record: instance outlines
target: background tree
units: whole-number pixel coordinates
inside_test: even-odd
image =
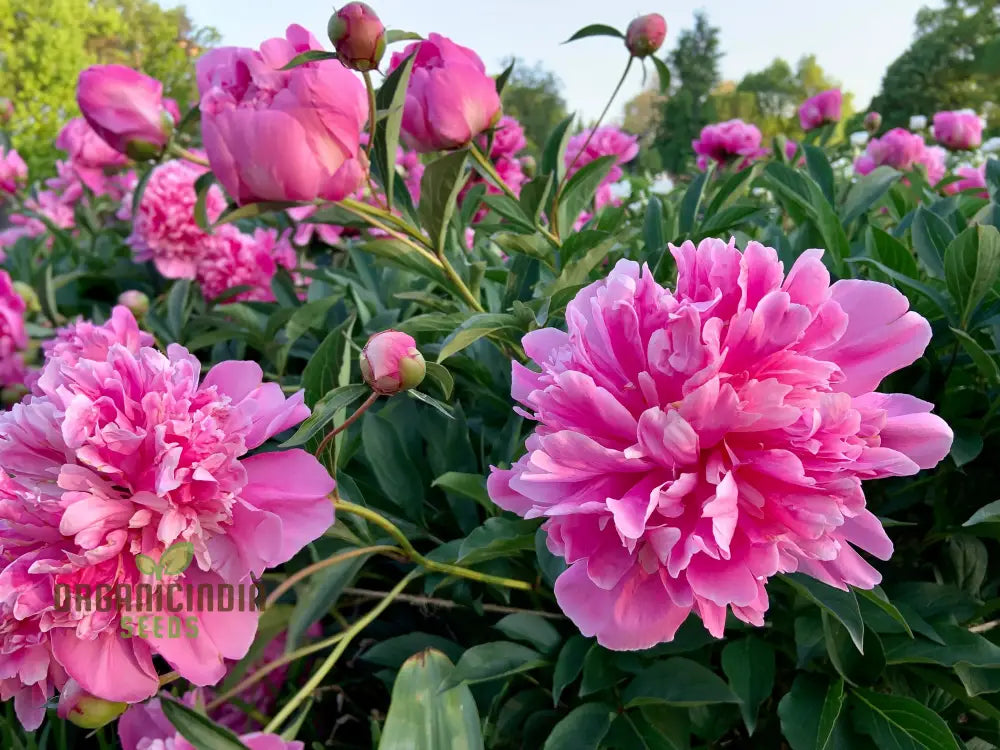
[[[568,115],[566,103],[561,94],[562,83],[552,72],[546,69],[537,61],[532,67],[519,58],[509,58],[502,63],[504,68],[513,63],[514,67],[503,92],[503,104],[504,112],[516,118],[523,126],[530,151],[537,157],[548,136],[557,124]]]
[[[163,81],[167,96],[177,99],[182,110],[197,98],[193,62],[203,48],[217,43],[220,35],[213,29],[195,27],[182,8],[165,10],[151,0],[0,0],[0,95],[15,102],[15,115],[10,125],[12,141],[37,177],[50,170],[57,153],[53,141],[63,123],[78,113],[74,95],[79,70],[96,63],[120,63],[136,68]]]
[[[1000,126],[1000,114],[996,105],[1000,100],[1000,7],[995,0],[947,0],[942,8],[921,8],[916,17],[916,33],[912,45],[889,66],[883,78],[881,90],[870,105],[882,114],[885,128],[906,125],[910,116],[916,114],[930,115],[942,109],[972,108],[991,118],[992,127]]]
[[[692,158],[691,142],[712,118],[708,100],[712,90],[719,82],[719,64],[722,54],[719,50],[719,29],[711,25],[705,12],[696,12],[694,27],[681,32],[676,46],[669,54],[668,59],[674,85],[670,97],[665,103],[656,143],[664,168],[674,174],[682,173]]]
[[[663,168],[658,150],[654,146],[667,97],[660,93],[658,83],[654,81],[651,87],[639,93],[625,104],[623,130],[638,136],[640,149],[636,164],[639,169],[657,172]]]

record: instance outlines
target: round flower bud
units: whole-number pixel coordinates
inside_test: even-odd
[[[328,24],[328,34],[342,64],[349,68],[363,72],[376,69],[384,53],[386,45],[384,26],[372,8],[363,2],[351,2],[334,13]]]
[[[635,57],[643,58],[656,52],[662,45],[667,32],[667,25],[664,16],[654,13],[638,17],[631,22],[627,28],[625,42],[628,51]]]
[[[85,691],[76,680],[71,678],[67,682],[60,693],[57,711],[59,717],[85,729],[97,729],[116,719],[128,708],[128,704],[123,702],[113,702],[98,698]]]
[[[148,311],[150,307],[150,301],[147,295],[140,291],[136,290],[128,290],[120,294],[117,302],[125,307],[137,318],[143,317]]]
[[[424,378],[426,371],[425,361],[416,347],[416,341],[406,333],[393,330],[387,330],[375,334],[368,340],[360,356],[360,367],[364,380],[377,394],[389,396],[417,386]]]
[[[13,284],[14,291],[25,301],[25,312],[30,314],[39,312],[41,309],[39,297],[31,285],[20,281],[15,281]]]
[[[873,135],[879,131],[882,123],[882,118],[879,112],[875,111],[871,111],[864,117],[864,128],[868,133]]]

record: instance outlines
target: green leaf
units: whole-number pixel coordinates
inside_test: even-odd
[[[912,698],[896,695],[888,695],[864,689],[856,689],[851,692],[855,724],[859,730],[871,736],[878,747],[904,748],[908,750],[959,750],[959,745],[944,720],[935,712]]]
[[[618,242],[616,237],[610,236],[592,247],[583,256],[575,258],[564,267],[558,278],[545,288],[545,295],[551,297],[560,291],[587,282],[590,274],[607,256],[612,247]],[[575,237],[585,233],[579,233]]]
[[[608,705],[601,703],[589,703],[577,707],[556,724],[543,746],[543,750],[597,750],[608,731],[615,716],[615,711]]]
[[[810,175],[820,188],[826,200],[832,204],[835,200],[833,172],[824,150],[816,146],[805,144],[804,149],[807,169]]]
[[[657,72],[659,85],[660,94],[665,94],[669,90],[671,81],[671,73],[669,68],[665,62],[655,55],[650,55],[649,59],[651,59]]]
[[[796,591],[826,610],[844,625],[858,651],[863,653],[864,626],[857,600],[852,591],[841,591],[804,574],[794,573],[782,575],[783,580],[791,584]]]
[[[437,362],[439,363],[467,347],[479,339],[504,329],[516,329],[518,320],[511,314],[480,313],[472,316],[467,319],[446,338],[438,355]]]
[[[651,195],[648,202],[645,214],[643,228],[643,236],[646,254],[649,258],[662,251],[666,244],[663,216],[663,204],[657,196]]]
[[[882,644],[877,634],[869,628],[864,628],[863,651],[856,648],[849,633],[836,619],[824,611],[822,617],[824,639],[828,655],[837,672],[852,684],[874,684],[885,669],[886,661]]]
[[[562,691],[579,676],[582,670],[585,657],[591,646],[591,641],[581,635],[574,635],[568,640],[560,651],[554,670],[553,681],[553,702],[557,707]]]
[[[914,254],[897,239],[888,233],[874,226],[869,226],[866,233],[866,245],[871,255],[878,261],[892,269],[912,279],[918,277],[919,271]]]
[[[284,211],[290,208],[303,205],[302,203],[293,201],[264,201],[242,205],[225,212],[212,224],[213,228],[240,220],[255,218],[271,213]]]
[[[844,680],[839,680],[831,683],[824,700],[819,719],[816,744],[817,750],[824,750],[829,747],[839,718],[845,701],[844,686]]]
[[[312,408],[328,392],[339,385],[345,385],[349,383],[353,353],[349,344],[350,338],[356,318],[353,313],[348,319],[329,333],[312,356],[304,368],[301,383],[305,391],[305,403]],[[344,441],[345,435],[338,435],[329,448],[320,458],[326,466],[332,469],[337,466],[337,458]],[[343,420],[347,414],[344,410],[334,415],[334,420]],[[319,444],[319,438],[314,438],[315,445],[310,445],[309,449],[315,452]]]
[[[879,586],[875,586],[873,589],[869,589],[852,588],[856,596],[860,596],[873,604],[902,626],[909,636],[913,638],[913,633],[909,624],[906,619],[896,606],[893,605]]]
[[[614,653],[596,643],[591,646],[584,659],[583,668],[583,675],[578,695],[582,698],[612,687],[623,677],[622,672],[616,666],[616,658]]]
[[[167,299],[167,313],[168,323],[176,339],[180,339],[184,325],[192,281],[184,279],[174,282]]]
[[[338,412],[370,391],[367,385],[361,384],[352,384],[336,388],[330,391],[314,405],[311,415],[301,423],[295,433],[278,447],[289,448],[303,445],[315,436],[330,422],[334,419]]]
[[[554,174],[554,183],[559,184],[565,172],[565,162],[564,158],[567,145],[571,135],[570,128],[576,115],[570,115],[560,122],[549,135],[543,149],[540,167],[540,174]]]
[[[484,746],[475,699],[467,686],[461,685],[445,692],[439,692],[437,688],[453,671],[452,664],[444,654],[433,649],[428,649],[409,658],[400,670],[393,686],[391,701],[378,750],[441,750],[445,748],[461,748],[465,750],[482,750]]]
[[[379,414],[369,412],[362,418],[362,438],[365,454],[379,486],[386,498],[403,511],[407,518],[416,522],[423,516],[424,484],[420,472],[407,453],[393,424]]]
[[[483,524],[472,531],[461,543],[459,554],[458,563],[464,565],[471,565],[499,557],[506,557],[520,552],[534,549],[534,538],[538,523],[534,520],[513,519],[506,517],[494,517],[486,520]]]
[[[419,632],[407,632],[402,635],[380,641],[360,654],[360,659],[391,669],[397,669],[402,666],[405,661],[419,652],[428,649],[435,649],[443,653],[451,660],[457,660],[463,651],[462,647],[452,641],[437,635]]]
[[[416,41],[424,39],[419,33],[395,29],[387,29],[385,32],[385,42],[387,46],[397,42],[404,41]]]
[[[722,652],[722,668],[733,691],[740,700],[740,711],[749,734],[753,734],[756,724],[759,707],[770,694],[773,687],[775,672],[775,657],[773,649],[760,639],[751,637],[728,643]]]
[[[628,685],[623,693],[622,700],[627,707],[655,704],[666,704],[682,706],[694,706],[717,703],[737,703],[741,701],[720,678],[701,664],[682,657],[675,657],[658,662],[639,673]]]
[[[160,698],[160,704],[166,718],[184,738],[199,750],[247,750],[247,748],[236,735],[227,728],[217,725],[206,716],[171,698]]]
[[[616,37],[624,39],[624,35],[617,29],[609,25],[601,24],[592,24],[582,28],[577,31],[562,44],[565,44],[579,39],[596,36],[607,36]]]
[[[991,523],[1000,522],[1000,500],[989,503],[977,510],[962,526],[971,526],[982,523]]]
[[[376,108],[387,113],[386,117],[376,123],[374,138],[372,142],[372,155],[376,173],[379,177],[385,193],[388,209],[392,209],[395,195],[396,161],[406,93],[416,54],[412,53],[387,76],[376,94]]]
[[[964,331],[956,328],[950,328],[952,332],[969,355],[977,368],[990,384],[995,385],[1000,384],[1000,368],[995,358],[984,349],[974,338]]]
[[[421,195],[418,212],[422,225],[426,229],[431,240],[431,245],[440,252],[444,249],[448,226],[456,206],[456,199],[465,182],[465,173],[468,153],[465,149],[448,154],[427,165],[421,180]]]
[[[511,639],[528,643],[536,648],[540,653],[549,653],[555,650],[561,642],[561,638],[558,632],[548,620],[538,615],[527,613],[513,613],[502,618],[494,627]]]
[[[922,205],[918,207],[911,226],[911,235],[915,251],[930,275],[939,279],[945,277],[944,258],[945,250],[954,238],[954,233],[944,220]]]
[[[490,209],[498,214],[502,217],[525,229],[530,230],[534,230],[534,223],[531,217],[526,214],[519,202],[506,195],[489,195],[482,200]]]
[[[961,662],[980,667],[1000,667],[1000,647],[978,634],[961,627],[945,623],[935,622],[934,629],[944,643],[944,645],[922,638],[911,639],[900,636],[884,636],[884,642],[886,658],[889,664],[918,663],[936,664],[947,667],[952,667]]]
[[[876,268],[901,286],[920,294],[929,300],[944,313],[950,317],[951,306],[948,298],[936,290],[927,285],[896,271],[881,263],[868,258],[851,258],[848,263],[865,263]]]
[[[553,186],[554,182],[554,175],[550,172],[538,176],[523,185],[519,196],[520,207],[533,225],[537,226]]]
[[[579,215],[592,204],[596,191],[616,163],[617,157],[610,155],[600,157],[580,167],[567,181],[562,193],[559,206],[560,226],[567,228],[571,227]]]
[[[841,212],[842,221],[845,226],[868,211],[901,177],[901,173],[887,166],[880,166],[868,174],[861,177],[852,185],[847,194]]]
[[[361,250],[371,254],[397,267],[414,272],[432,280],[445,287],[450,287],[450,283],[446,278],[440,267],[436,265],[412,246],[396,239],[381,238],[363,243],[357,246]]]
[[[980,303],[993,288],[1000,277],[1000,232],[994,227],[986,225],[969,226],[947,246],[944,256],[944,269],[947,286],[960,311],[960,320],[965,326]]]
[[[366,554],[330,565],[309,578],[309,583],[297,600],[289,621],[285,648],[287,652],[295,649],[310,627],[328,614],[338,601],[344,589],[357,578],[371,554]]]
[[[714,171],[714,164],[710,164],[706,171],[699,173],[692,181],[684,195],[680,207],[678,229],[683,234],[689,234],[693,231],[699,208],[703,199],[706,187],[710,178]]]
[[[778,711],[782,732],[793,750],[833,750],[831,741],[843,701],[843,681],[829,682],[825,679],[808,673],[801,673],[796,676],[789,692],[782,697],[778,705]]]
[[[176,542],[165,549],[160,558],[159,567],[164,575],[179,575],[187,569],[193,559],[194,553],[194,545],[190,542]]]
[[[286,71],[305,64],[325,60],[335,60],[339,58],[336,53],[323,50],[309,50],[294,57],[284,66],[278,70]]]
[[[456,472],[448,472],[434,479],[432,486],[440,487],[447,491],[471,499],[491,511],[494,507],[486,491],[485,478],[479,474]]]
[[[544,658],[536,651],[519,644],[507,641],[499,641],[474,646],[464,652],[452,672],[442,680],[437,692],[443,692],[462,684],[473,684],[498,679],[534,669],[546,664]]]
[[[705,217],[710,217],[744,196],[749,190],[754,179],[758,176],[764,165],[760,162],[755,162],[754,164],[735,173],[726,178],[714,195],[705,212]]]
[[[449,370],[440,364],[433,362],[425,362],[426,372],[426,377],[436,384],[442,395],[446,400],[452,397],[454,389],[454,379]]]
[[[978,597],[987,573],[988,557],[987,549],[982,541],[973,536],[958,534],[951,537],[948,541],[948,555],[955,573],[955,585],[973,595]]]
[[[196,200],[193,213],[195,222],[198,227],[204,231],[211,233],[211,225],[207,215],[207,199],[209,190],[215,182],[215,175],[211,172],[206,172],[197,178],[194,184],[194,188],[196,195]]]

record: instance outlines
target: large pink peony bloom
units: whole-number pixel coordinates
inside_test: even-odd
[[[808,131],[829,123],[837,122],[841,119],[842,103],[842,94],[840,89],[831,89],[819,93],[805,100],[798,111],[801,128]]]
[[[301,26],[293,25],[287,28],[286,37],[263,42],[259,51],[242,48],[219,48],[209,51],[197,63],[197,79],[201,98],[202,126],[205,149],[213,171],[228,193],[240,204],[258,201],[311,201],[317,198],[340,200],[354,192],[365,179],[367,164],[358,140],[368,117],[367,96],[359,79],[336,60],[312,62],[287,71],[279,70],[301,52],[322,49],[317,40]]]
[[[7,272],[0,270],[0,387],[23,383],[26,372],[21,353],[28,345],[28,337],[25,329],[24,316],[26,305],[22,297],[15,291],[11,278]]]
[[[28,729],[39,726],[47,698],[71,676],[87,692],[105,700],[135,702],[153,695],[159,686],[152,659],[156,654],[196,685],[214,685],[226,672],[225,660],[242,658],[255,636],[258,613],[248,606],[239,611],[213,611],[188,598],[136,604],[136,586],[158,581],[137,568],[138,553],[157,560],[168,545],[190,542],[194,560],[181,574],[164,576],[165,583],[209,587],[217,593],[225,586],[247,586],[268,567],[285,562],[331,524],[333,479],[311,455],[299,450],[246,454],[308,415],[301,393],[286,399],[277,384],[261,382],[262,372],[256,363],[229,361],[214,366],[199,383],[201,364],[182,347],[172,344],[165,355],[136,341],[134,324],[127,324],[121,339],[101,354],[102,345],[73,349],[74,365],[55,355],[48,360],[31,397],[0,416],[0,652],[3,656],[0,697],[14,699],[19,718]],[[58,608],[57,585],[90,585],[92,597]],[[168,625],[176,619],[198,637],[168,637]],[[160,620],[162,627],[138,627],[136,611]],[[126,313],[119,313],[106,327],[112,333]],[[99,339],[88,332],[80,338]]]
[[[744,622],[761,626],[768,604],[766,581],[779,572],[800,571],[833,586],[870,588],[881,579],[855,547],[887,560],[893,547],[876,517],[866,508],[861,480],[913,474],[937,464],[949,451],[953,433],[927,403],[908,395],[872,392],[886,375],[917,360],[931,338],[930,326],[895,288],[871,281],[844,280],[831,284],[819,250],[805,251],[786,275],[775,251],[752,241],[744,253],[717,238],[670,248],[679,269],[674,292],[655,283],[648,269],[622,259],[607,278],[582,290],[566,309],[567,332],[548,328],[528,333],[522,343],[540,372],[514,362],[512,395],[539,424],[527,441],[527,453],[509,470],[494,469],[487,486],[493,502],[526,518],[544,517],[549,549],[570,563],[554,587],[560,606],[584,633],[611,649],[642,649],[670,639],[689,613],[695,612],[714,636],[722,637],[727,609]]]
[[[202,259],[218,250],[218,246],[225,244],[227,235],[240,230],[227,224],[211,235],[198,226],[194,217],[194,210],[197,199],[195,181],[208,170],[185,160],[171,160],[155,168],[149,178],[134,216],[132,232],[128,240],[138,262],[152,260],[160,273],[167,278],[195,278]],[[206,198],[206,214],[209,221],[215,221],[226,207],[226,201],[220,189],[213,185],[208,191]]]
[[[977,197],[988,198],[989,196],[986,184],[986,179],[985,175],[986,163],[985,162],[978,168],[966,165],[958,167],[954,173],[961,178],[958,181],[950,183],[945,187],[945,192],[951,194],[957,193],[961,191],[978,189]]]
[[[27,166],[17,151],[13,149],[6,150],[0,145],[0,193],[14,194],[26,183],[28,174]]]
[[[388,70],[393,70],[407,57],[416,52],[412,74],[408,86],[402,125],[402,139],[408,147],[420,152],[459,148],[469,143],[500,118],[501,104],[494,80],[486,74],[483,62],[473,50],[462,46],[439,34],[431,33],[426,40],[410,44],[401,52],[393,53]]]
[[[698,168],[703,170],[707,169],[709,161],[713,160],[723,165],[734,161],[740,169],[768,152],[761,145],[762,134],[758,128],[739,119],[707,125],[703,128],[698,139],[692,142],[692,147],[698,156],[697,163]]]
[[[85,185],[96,194],[104,194],[107,190],[106,184],[107,173],[121,168],[128,163],[127,157],[114,149],[81,117],[70,120],[59,133],[56,140],[56,147],[67,152],[74,172]]]
[[[944,152],[940,147],[928,147],[921,136],[901,128],[894,128],[879,138],[875,138],[868,142],[865,152],[855,161],[855,171],[863,175],[868,174],[878,166],[887,165],[902,171],[908,171],[921,164],[927,173],[929,182],[933,185],[943,177],[945,171]]]
[[[978,148],[982,142],[983,120],[972,110],[938,111],[933,118],[933,133],[936,140],[947,148],[957,150],[965,150]]]
[[[155,698],[144,704],[131,706],[118,722],[118,734],[123,750],[197,750],[181,736],[165,716],[161,704],[161,698]],[[278,735],[255,732],[240,736],[240,740],[250,750],[303,750],[304,744],[299,741],[285,741]]]
[[[620,180],[624,174],[621,166],[633,160],[638,154],[638,137],[627,133],[613,126],[605,126],[597,129],[590,140],[590,128],[574,136],[569,140],[564,158],[570,177],[586,165],[599,158],[606,156],[614,156],[615,160],[611,169],[599,185],[595,197],[595,208],[599,210],[607,204],[621,204],[614,199],[611,190],[611,185]],[[579,217],[576,223],[577,229],[592,216],[586,212]]]
[[[76,365],[81,359],[94,360],[105,360],[113,347],[117,345],[124,347],[133,354],[138,354],[141,348],[154,346],[154,340],[152,335],[140,329],[131,311],[123,305],[117,305],[112,311],[110,319],[103,324],[98,325],[81,318],[72,323],[57,330],[55,338],[43,342],[42,347],[47,360],[58,359],[65,364],[71,366]]]

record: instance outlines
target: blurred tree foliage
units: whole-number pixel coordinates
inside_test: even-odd
[[[195,27],[182,7],[166,10],[152,0],[0,0],[0,96],[13,100],[16,108],[11,127],[12,141],[37,176],[50,168],[57,152],[52,142],[64,122],[79,113],[75,101],[76,76],[83,67],[99,63],[119,63],[136,68],[164,82],[166,95],[177,99],[182,111],[197,99],[193,62],[204,48],[216,44],[220,37],[214,29]]]
[[[916,35],[910,47],[888,67],[883,79],[881,90],[872,103],[872,108],[882,113],[885,128],[907,125],[910,116],[917,114],[929,116],[942,109],[972,108],[989,117],[992,128],[1000,127],[1000,4],[995,0],[947,0],[942,8],[922,8],[916,16]]]
[[[505,113],[518,119],[524,129],[529,151],[537,157],[548,136],[559,122],[567,116],[567,105],[561,94],[562,83],[552,72],[547,70],[538,62],[531,66],[521,59],[512,57],[503,62],[503,67],[515,65],[503,91],[503,107]]]

